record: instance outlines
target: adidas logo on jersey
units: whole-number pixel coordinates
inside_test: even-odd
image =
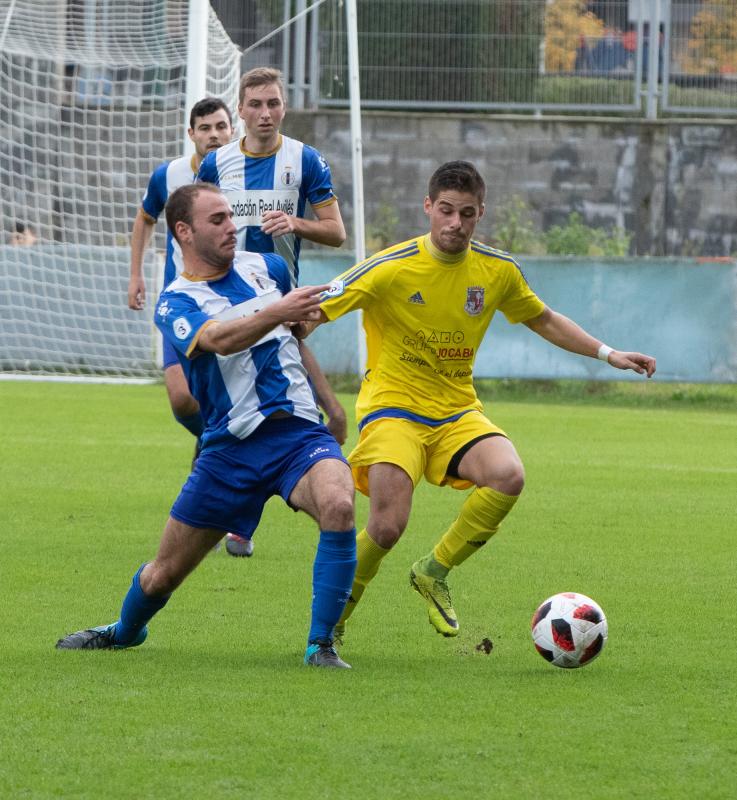
[[[421,294],[418,290],[417,292],[408,298],[408,302],[415,304],[420,304],[424,305],[425,303],[424,299],[423,299]]]

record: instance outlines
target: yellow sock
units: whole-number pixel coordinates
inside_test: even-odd
[[[487,487],[478,487],[466,499],[457,518],[435,547],[433,553],[435,560],[448,569],[459,565],[486,543],[497,531],[502,521],[511,510],[518,499],[518,495],[507,495]]]
[[[367,585],[376,575],[382,560],[390,550],[381,547],[372,540],[365,528],[356,536],[357,556],[357,565],[353,584],[350,596],[338,624],[344,623],[350,616],[360,600]]]

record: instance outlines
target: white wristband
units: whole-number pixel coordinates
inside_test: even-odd
[[[597,358],[608,363],[608,358],[612,351],[613,353],[613,349],[605,344],[602,344],[599,349],[597,354]]]

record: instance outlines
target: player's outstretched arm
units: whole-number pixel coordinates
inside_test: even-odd
[[[210,321],[205,324],[197,340],[197,348],[203,351],[214,352],[220,355],[230,355],[242,351],[251,346],[280,324],[293,324],[317,320],[320,313],[321,293],[329,289],[329,284],[317,286],[305,286],[294,289],[280,299],[255,314],[226,322]]]
[[[618,351],[610,348],[591,335],[570,319],[546,307],[542,314],[523,323],[529,328],[542,337],[561,348],[578,354],[607,361],[613,367],[624,370],[630,369],[640,374],[646,374],[649,379],[656,371],[656,361],[654,357],[635,352]]]
[[[145,303],[145,281],[143,275],[143,256],[151,240],[155,225],[144,213],[141,208],[139,209],[132,228],[130,250],[131,248],[130,273],[128,292],[128,307],[133,310],[143,310]]]

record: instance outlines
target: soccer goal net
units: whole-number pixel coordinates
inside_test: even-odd
[[[158,224],[156,249],[150,248],[144,268],[149,298],[144,313],[127,309],[130,228],[152,170],[160,163],[182,155],[185,147],[189,2],[182,0],[0,0],[0,202],[3,228],[0,242],[0,376],[143,380],[157,376],[158,337],[152,325],[152,310],[160,272],[157,253],[163,252],[164,221]],[[208,5],[205,94],[220,97],[235,111],[241,55]]]

